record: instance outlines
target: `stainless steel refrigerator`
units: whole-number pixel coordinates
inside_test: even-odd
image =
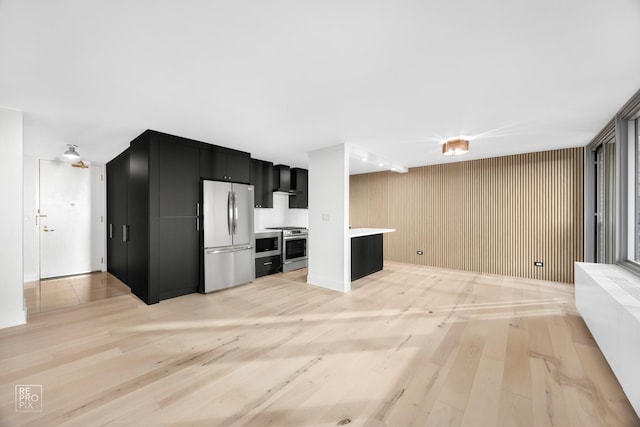
[[[204,252],[204,293],[210,292],[250,282],[255,281],[254,240],[254,188],[250,185],[203,180],[203,212]]]

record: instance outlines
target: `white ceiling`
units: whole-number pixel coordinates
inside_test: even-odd
[[[134,137],[148,128],[251,152],[256,157],[296,166],[306,166],[306,152],[347,141],[407,167],[585,145],[640,86],[640,0],[552,0],[526,1],[500,0],[275,1],[61,0],[0,0],[0,106],[25,111],[25,153],[48,158],[60,157],[67,143],[77,144],[85,160],[104,163],[123,150]],[[461,135],[471,136],[470,154],[454,159],[440,155],[440,139]],[[354,160],[352,173],[376,169]]]

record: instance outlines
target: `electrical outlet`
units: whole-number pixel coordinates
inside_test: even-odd
[[[537,267],[542,267],[544,266],[543,262],[539,261],[534,261],[534,266]]]
[[[417,251],[417,255],[423,255],[423,251],[419,250]]]

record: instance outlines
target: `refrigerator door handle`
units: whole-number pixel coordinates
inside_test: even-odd
[[[233,194],[233,232],[234,236],[236,234],[238,218],[237,196],[237,195],[234,191]]]
[[[227,209],[227,218],[228,234],[231,235],[233,234],[232,230],[233,214],[233,209],[232,192],[228,192]]]
[[[241,246],[230,248],[225,249],[209,250],[206,251],[206,254],[215,254],[224,253],[235,252],[239,251],[252,249],[252,245],[244,245],[246,246]]]

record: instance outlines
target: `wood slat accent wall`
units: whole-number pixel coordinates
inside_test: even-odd
[[[583,147],[413,168],[406,174],[387,172],[353,175],[350,180],[350,223],[352,227],[376,227],[395,228],[397,232],[384,235],[385,259],[395,261],[469,271],[572,283],[574,279],[574,261],[583,261]],[[534,261],[543,261],[544,267],[534,267]],[[416,255],[421,249],[425,255]]]

